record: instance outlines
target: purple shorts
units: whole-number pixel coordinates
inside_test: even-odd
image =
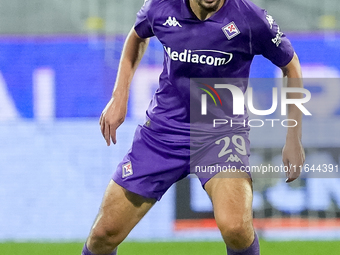
[[[248,137],[248,132],[239,134],[225,134],[212,137],[207,141],[195,143],[190,136],[179,136],[161,133],[152,130],[144,126],[139,125],[135,132],[132,146],[118,166],[112,178],[119,185],[130,191],[145,197],[159,200],[170,187],[174,183],[182,179],[191,173],[196,175],[200,180],[203,187],[207,181],[219,172],[232,171],[239,169],[243,169],[249,165],[249,149],[250,145]]]

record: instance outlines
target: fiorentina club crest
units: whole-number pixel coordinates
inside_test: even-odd
[[[240,31],[239,30],[233,21],[231,22],[222,28],[223,31],[226,36],[227,36],[228,40],[229,40],[238,35],[239,33],[240,35]]]
[[[128,177],[129,176],[133,174],[132,166],[130,161],[122,165],[122,178]]]

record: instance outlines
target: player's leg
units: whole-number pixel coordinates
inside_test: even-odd
[[[251,180],[247,173],[238,172],[240,173],[219,173],[209,180],[205,185],[205,189],[212,200],[216,222],[221,232],[223,238],[227,246],[228,255],[238,254],[251,255],[259,255],[259,245],[257,237],[254,231],[252,219],[252,187]]]
[[[126,237],[133,228],[143,217],[157,200],[155,199],[146,198],[126,190],[111,180],[105,192],[101,207],[96,219],[93,225],[86,243],[84,247],[82,255],[93,255],[116,254],[114,250]]]
[[[123,241],[128,234],[132,229],[148,211],[156,201],[160,199],[172,184],[184,177],[190,172],[187,167],[189,160],[189,149],[185,147],[189,142],[166,137],[163,132],[154,131],[149,127],[153,125],[149,123],[145,126],[138,126],[135,133],[132,147],[119,164],[114,174],[105,194],[100,211],[92,228],[82,255],[91,255],[90,251],[95,255],[110,254],[116,248],[119,243]],[[86,253],[86,247],[89,251]]]

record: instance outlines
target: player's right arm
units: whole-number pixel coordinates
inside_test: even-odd
[[[112,96],[110,100],[102,112],[99,123],[101,127],[102,134],[109,147],[111,139],[114,144],[116,144],[116,129],[124,122],[127,111],[127,107],[130,85],[134,74],[146,50],[149,40],[148,38],[140,38],[133,27],[128,35],[124,45],[120,61],[116,80]]]

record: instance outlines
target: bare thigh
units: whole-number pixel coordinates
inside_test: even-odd
[[[100,254],[109,254],[119,243],[123,241],[136,224],[140,221],[153,205],[157,201],[154,199],[146,198],[128,191],[111,180],[104,195],[100,210],[92,227],[87,243],[88,248],[93,252]]]
[[[224,173],[219,173],[205,184],[205,188],[212,201],[216,222],[227,245],[228,246],[234,249],[243,249],[250,246],[254,239],[254,231],[252,221],[252,187],[251,180],[246,173],[238,173],[225,176]]]

